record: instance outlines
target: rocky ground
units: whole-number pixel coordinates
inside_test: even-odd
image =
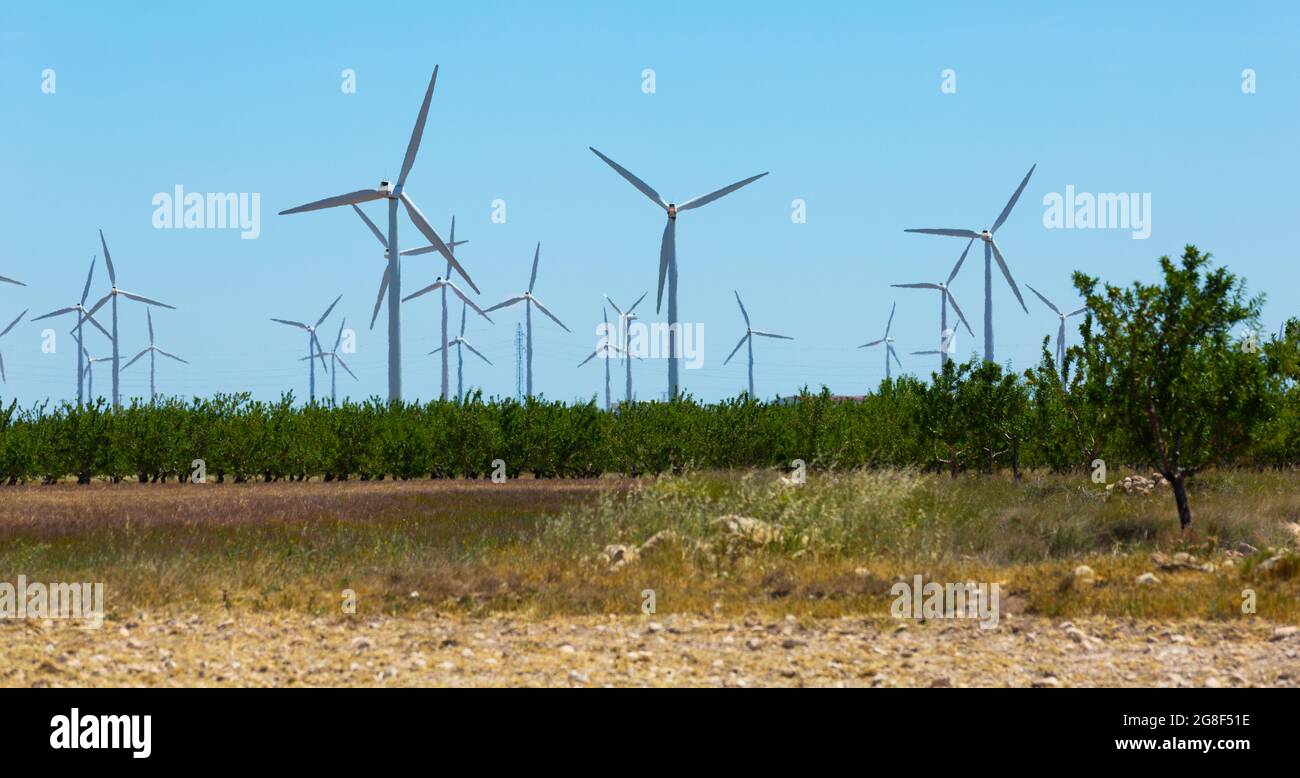
[[[7,686],[904,686],[916,687],[1009,686],[1056,687],[1117,686],[1300,686],[1300,634],[1296,627],[1263,623],[1149,622],[1097,618],[1066,622],[1004,614],[998,627],[986,631],[970,620],[918,622],[879,618],[812,619],[675,615],[583,617],[537,620],[520,617],[473,618],[432,613],[398,617],[314,617],[289,613],[160,617],[140,614],[135,621],[106,623],[99,631],[82,630],[68,623],[0,621],[0,684]]]

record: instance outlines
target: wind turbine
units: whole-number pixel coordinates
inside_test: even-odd
[[[321,352],[319,356],[326,356],[330,357],[331,392],[330,396],[331,406],[336,405],[336,379],[338,372],[338,366],[342,366],[355,380],[359,380],[346,364],[339,353],[342,336],[347,318],[343,318],[332,350],[328,352]],[[299,361],[315,359],[313,355],[300,358]]]
[[[941,294],[941,332],[944,339],[949,338],[946,316],[946,306],[950,303],[973,338],[973,332],[951,292],[946,282],[943,283],[919,283],[897,284],[891,285],[897,288],[914,288],[939,290]],[[948,342],[943,342],[943,348],[937,351],[933,350],[912,352],[914,354],[940,354],[940,370],[947,360],[947,350]],[[960,261],[949,276],[949,281],[955,275],[960,266]]]
[[[449,365],[448,310],[447,289],[444,285],[441,292],[441,399],[447,400],[449,392]],[[453,254],[456,247],[469,241],[457,241],[455,237],[455,218],[453,214],[447,245]],[[401,256],[425,254],[435,251],[435,247],[433,245],[402,251]],[[450,279],[454,268],[449,261],[446,266],[445,277]]]
[[[1036,163],[1026,175],[991,227],[980,232],[967,229],[927,228],[906,229],[906,232],[940,235],[982,240],[984,244],[985,262],[984,285],[985,294],[984,357],[986,361],[994,362],[992,303],[992,262],[995,258],[1001,271],[1023,310],[1028,313],[1027,308],[1002,254],[993,236],[1006,220],[1025,188],[1036,167]]]
[[[85,307],[85,303],[88,297],[96,259],[93,257],[87,276],[82,295],[79,302],[73,306],[62,308],[32,319],[33,322],[70,313],[78,313],[77,322],[72,332],[77,343],[81,344],[83,323],[88,320],[107,337],[112,338],[111,334],[93,317]],[[84,400],[85,358],[85,349],[79,346],[77,364],[77,398],[78,406],[82,405]]]
[[[1056,356],[1061,370],[1064,370],[1066,319],[1087,312],[1087,305],[1069,313],[1064,313],[1054,304],[1030,285],[1026,284],[1031,291],[1058,316],[1060,320],[1056,348]]]
[[[119,289],[116,284],[115,269],[101,229],[100,231],[101,244],[105,254],[105,262],[111,285],[111,290],[84,314],[85,318],[89,318],[103,306],[111,300],[112,330],[110,337],[112,341],[112,401],[114,410],[120,409],[119,381],[120,365],[118,322],[118,296],[146,304],[175,310],[175,306],[164,303],[136,294]]]
[[[388,233],[386,239],[371,225],[385,247],[388,259],[388,266],[381,289],[386,284],[388,292],[388,366],[389,402],[401,400],[401,355],[400,304],[401,298],[400,253],[397,224],[398,206],[399,201],[404,205],[412,222],[431,244],[465,279],[478,292],[478,288],[455,259],[450,249],[441,239],[404,189],[407,177],[413,165],[420,144],[439,68],[435,66],[409,142],[396,184],[382,179],[377,188],[359,190],[316,201],[280,212],[283,215],[347,205],[355,205],[373,200],[386,199],[388,203]]]
[[[85,368],[84,368],[86,379],[88,400],[93,403],[95,399],[93,389],[93,364],[97,362],[112,362],[112,357],[91,358],[88,352],[82,346],[83,357],[85,361]]]
[[[901,362],[898,358],[893,346],[894,339],[890,336],[890,332],[892,325],[892,321],[896,308],[896,301],[891,308],[891,311],[884,336],[880,339],[863,344],[858,348],[868,348],[883,343],[885,344],[885,377],[886,381],[890,380],[891,374],[890,357],[892,356],[895,362],[902,368]]]
[[[459,336],[451,340],[447,344],[456,346],[457,352],[457,395],[458,401],[463,403],[464,398],[463,383],[463,359],[462,346],[468,349],[488,364],[492,365],[491,361],[471,345],[464,337],[466,322],[466,314],[468,303],[462,302],[462,316]],[[440,346],[428,354],[430,355],[445,351],[444,347]]]
[[[190,364],[185,360],[155,346],[155,339],[150,310],[146,309],[149,335],[149,346],[140,352],[123,366],[123,370],[129,367],[147,353],[150,357],[150,395],[151,403],[156,400],[155,382],[156,355],[160,354],[182,363]]]
[[[619,324],[618,331],[621,335],[621,346],[626,368],[626,394],[625,401],[630,404],[633,400],[632,377],[630,343],[630,324],[633,319],[637,318],[634,310],[645,297],[647,293],[643,293],[626,311],[621,310],[608,295],[604,295],[607,302],[619,315]]]
[[[665,277],[668,282],[668,324],[669,328],[668,383],[669,399],[675,398],[679,391],[677,345],[679,335],[677,303],[677,264],[675,242],[675,226],[678,213],[706,205],[765,176],[766,172],[745,179],[679,205],[665,201],[656,190],[593,147],[588,148],[649,199],[667,212],[667,223],[662,234],[656,313],[662,308]]]
[[[605,366],[605,408],[607,412],[612,409],[610,363],[611,352],[621,352],[626,359],[629,354],[617,345],[610,343],[610,339],[607,313],[602,305],[602,314],[605,326],[604,330],[605,334],[604,342],[576,367],[580,368],[599,355],[603,354]]]
[[[272,321],[299,328],[307,332],[309,336],[309,402],[315,403],[315,361],[310,357],[320,357],[322,368],[327,370],[324,355],[324,350],[321,346],[316,331],[332,311],[343,295],[339,295],[329,306],[314,325],[308,325],[298,321],[272,318]]]
[[[16,325],[28,311],[28,309],[26,309],[21,313],[2,331],[0,331],[0,339],[16,326]],[[8,383],[5,374],[3,357],[0,353],[0,382]]]
[[[532,321],[531,311],[533,304],[543,313],[554,321],[567,332],[572,332],[532,294],[536,282],[540,253],[540,241],[536,247],[528,291],[522,294],[510,298],[487,309],[488,312],[504,308],[520,302],[525,302],[526,340],[526,397],[533,397],[532,385],[532,376],[533,352]]]
[[[2,275],[0,275],[0,282],[2,282],[20,286],[26,286],[26,284],[22,282],[16,280]]]
[[[753,329],[747,312],[737,292],[734,292],[746,325],[746,332],[723,364],[726,365],[742,345],[748,344],[748,388],[750,397],[754,397],[754,378],[753,335],[773,338],[794,340],[790,337]]]

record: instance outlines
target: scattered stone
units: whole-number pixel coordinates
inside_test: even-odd
[[[620,544],[607,545],[597,558],[597,562],[607,571],[612,572],[618,570],[627,565],[636,562],[638,557],[636,549]]]
[[[1160,583],[1160,579],[1152,572],[1146,572],[1136,577],[1135,582],[1139,585],[1154,585]]]

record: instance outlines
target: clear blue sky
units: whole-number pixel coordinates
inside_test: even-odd
[[[881,334],[892,301],[899,302],[894,331],[906,371],[929,374],[934,359],[907,355],[937,341],[934,293],[890,289],[891,283],[942,279],[961,250],[956,239],[903,234],[907,226],[987,227],[1031,164],[1039,169],[999,238],[1016,278],[1075,308],[1069,273],[1077,268],[1116,282],[1154,278],[1156,258],[1193,241],[1267,293],[1266,327],[1297,313],[1300,153],[1300,16],[1291,3],[888,4],[692,3],[332,3],[114,4],[8,3],[0,11],[0,272],[29,286],[0,285],[0,328],[25,307],[34,315],[75,301],[103,228],[123,287],[179,306],[155,316],[159,344],[193,363],[159,362],[159,390],[184,395],[243,390],[268,399],[287,389],[306,394],[303,338],[268,317],[315,318],[339,292],[344,299],[325,329],[332,335],[340,314],[358,328],[357,381],[339,383],[354,398],[386,392],[385,319],[366,329],[382,266],[374,239],[346,208],[278,218],[279,209],[395,178],[431,67],[442,66],[431,114],[408,188],[440,231],[457,215],[461,257],[491,304],[525,288],[534,243],[543,242],[537,294],[575,333],[536,322],[536,388],[550,398],[589,397],[603,388],[600,365],[575,366],[594,346],[604,291],[623,303],[650,289],[641,313],[652,314],[662,214],[586,149],[593,144],[678,202],[766,169],[772,175],[680,221],[681,317],[705,325],[705,368],[683,372],[683,387],[710,401],[744,386],[744,359],[720,365],[744,329],[731,290],[739,289],[757,326],[796,338],[757,343],[756,388],[763,397],[824,383],[837,393],[860,393],[883,378],[882,354],[854,349]],[[155,230],[151,199],[180,185],[190,192],[258,192],[261,197],[261,236],[243,241],[234,230]],[[1043,196],[1071,185],[1083,192],[1151,193],[1152,237],[1134,241],[1127,230],[1045,230]],[[54,355],[40,353],[41,323],[23,322],[0,341],[9,379],[0,392],[23,402],[72,397],[75,351],[65,335]],[[1055,332],[1055,318],[1025,289],[1027,317],[1000,280],[995,285],[998,357],[1019,369],[1037,361],[1041,336]],[[470,325],[468,336],[496,365],[467,362],[469,382],[497,395],[514,390],[515,308]],[[428,399],[436,393],[436,305],[432,296],[404,306],[405,394]],[[963,356],[979,346],[982,328],[982,263],[970,260],[953,288],[977,335],[958,337]],[[147,345],[143,307],[122,306],[123,354]],[[647,360],[634,368],[640,397],[657,397],[665,388],[665,363]],[[416,257],[403,264],[408,291],[433,281],[442,263]],[[122,374],[125,394],[148,393],[144,360]],[[507,201],[507,224],[491,223],[491,202]],[[339,89],[344,68],[357,71],[357,94]],[[1244,68],[1257,71],[1257,94],[1242,94]],[[807,202],[807,224],[791,223],[794,198]],[[957,94],[939,90],[945,68],[956,70]],[[656,94],[640,91],[644,68],[656,70]],[[41,92],[44,69],[56,70],[56,94]],[[402,215],[403,244],[415,245],[416,232]],[[92,335],[91,352],[107,355],[108,339]],[[101,263],[92,298],[107,290]],[[102,365],[95,388],[107,392],[108,369]]]

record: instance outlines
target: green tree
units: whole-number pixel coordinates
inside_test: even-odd
[[[1268,369],[1260,351],[1249,342],[1236,342],[1232,330],[1238,325],[1255,326],[1263,298],[1246,298],[1244,283],[1224,267],[1210,268],[1210,255],[1189,244],[1178,264],[1166,256],[1159,259],[1164,283],[1149,285],[1138,282],[1123,289],[1075,272],[1074,282],[1092,312],[1084,327],[1095,327],[1098,349],[1082,350],[1090,395],[1114,410],[1116,420],[1135,449],[1135,454],[1153,463],[1172,486],[1181,525],[1186,530],[1192,519],[1186,488],[1188,478],[1206,466],[1229,460],[1250,442],[1252,430],[1268,416]]]

